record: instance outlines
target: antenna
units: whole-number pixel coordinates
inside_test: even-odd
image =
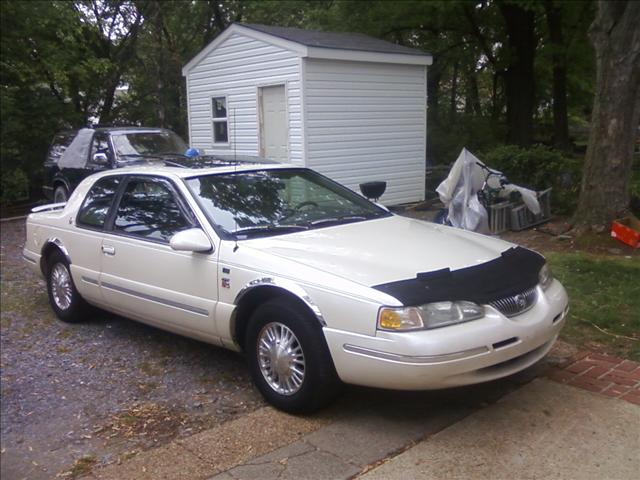
[[[233,138],[234,160],[234,172],[238,171],[237,170],[237,153],[236,130],[236,112],[234,107],[232,110],[232,115],[233,123],[232,121],[233,134]],[[235,244],[233,250],[234,254],[239,248],[237,241],[237,234],[234,234]],[[235,226],[235,230],[238,231],[238,224],[237,219],[238,218],[234,217]]]
[[[233,126],[232,124],[233,132],[233,137],[234,157],[234,170],[237,169],[237,152],[236,131],[236,111],[234,107],[232,110]]]

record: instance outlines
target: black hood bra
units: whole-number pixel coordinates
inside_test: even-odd
[[[545,263],[544,257],[537,253],[522,247],[514,247],[503,252],[500,257],[481,264],[452,271],[448,268],[429,272],[419,273],[414,278],[377,285],[372,288],[393,296],[407,306],[415,306],[432,302],[465,300],[483,304],[502,298],[517,294],[537,285],[540,270]]]

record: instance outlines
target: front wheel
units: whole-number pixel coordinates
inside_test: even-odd
[[[279,409],[293,413],[312,412],[328,404],[339,392],[340,382],[335,371],[329,351],[322,334],[321,326],[301,307],[287,299],[276,299],[261,305],[250,318],[245,346],[250,370],[255,384],[267,401]]]

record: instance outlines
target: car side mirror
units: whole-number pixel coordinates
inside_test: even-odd
[[[362,193],[369,200],[377,203],[378,199],[383,195],[386,190],[387,182],[381,181],[371,181],[369,182],[361,183],[359,186]]]
[[[170,245],[172,249],[178,251],[201,252],[209,252],[213,250],[213,246],[207,236],[201,228],[191,228],[177,233],[170,238]]]
[[[108,166],[110,163],[108,157],[105,153],[100,152],[93,154],[93,163],[100,166]]]

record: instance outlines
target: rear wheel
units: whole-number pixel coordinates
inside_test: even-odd
[[[62,203],[67,202],[69,195],[68,191],[66,187],[62,185],[60,185],[55,188],[54,193],[54,202],[57,203]]]
[[[48,258],[47,282],[49,301],[54,311],[60,320],[70,323],[76,323],[84,320],[88,306],[77,290],[72,279],[68,263],[64,255],[60,251],[56,251]]]
[[[294,413],[311,412],[323,407],[336,397],[339,391],[340,384],[327,346],[323,337],[320,325],[305,310],[288,299],[276,299],[259,306],[250,319],[247,332],[245,348],[251,373],[255,384],[267,401],[279,409]]]

